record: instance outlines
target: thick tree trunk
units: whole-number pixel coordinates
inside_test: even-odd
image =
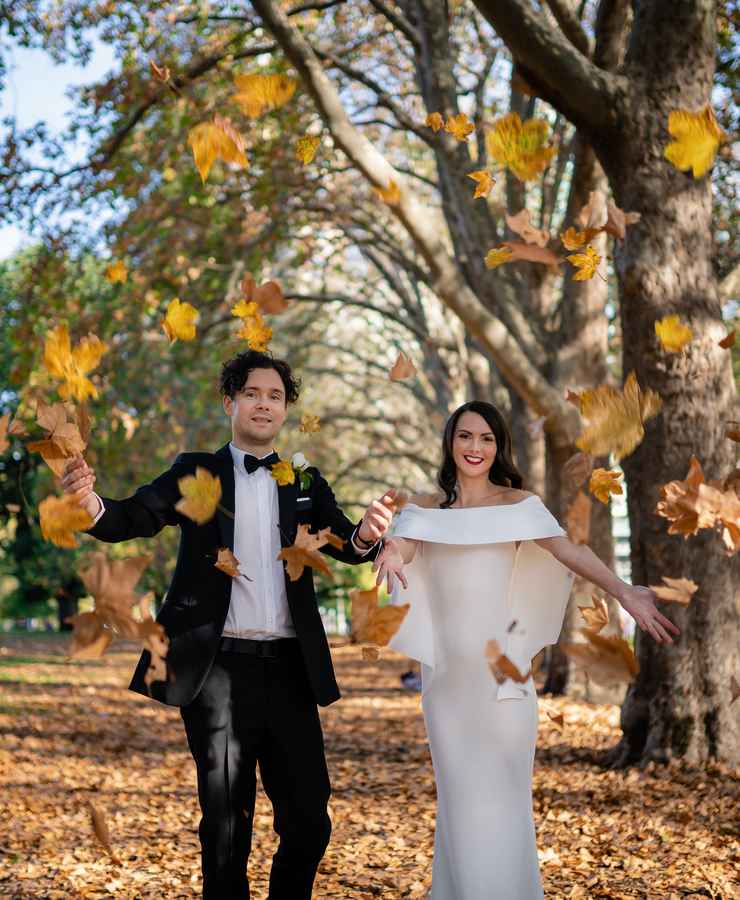
[[[662,576],[691,578],[700,586],[686,609],[673,603],[663,610],[683,631],[673,646],[659,645],[639,631],[635,645],[641,671],[629,689],[622,711],[623,737],[611,760],[615,764],[683,757],[694,763],[716,758],[732,763],[740,762],[740,719],[730,706],[729,675],[738,671],[740,610],[736,601],[740,560],[726,557],[718,534],[705,530],[687,538],[667,535],[668,522],[654,513],[660,486],[670,480],[685,478],[692,454],[700,460],[707,478],[723,478],[734,468],[735,448],[723,433],[735,407],[735,390],[729,353],[717,345],[727,331],[723,325],[716,279],[711,266],[711,186],[708,178],[697,180],[663,160],[669,111],[680,106],[697,109],[707,101],[711,87],[714,55],[713,22],[693,32],[690,44],[675,38],[681,21],[642,23],[668,33],[651,35],[652,44],[661,46],[660,66],[646,58],[643,84],[649,86],[643,102],[632,105],[632,120],[624,127],[624,140],[600,149],[619,207],[640,212],[642,217],[615,252],[620,289],[625,375],[635,369],[640,387],[656,389],[663,399],[662,413],[646,425],[646,438],[622,464],[627,474],[633,584],[659,584]],[[693,329],[694,338],[682,353],[667,353],[659,347],[653,324],[667,314],[676,314]]]

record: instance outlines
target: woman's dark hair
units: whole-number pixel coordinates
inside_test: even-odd
[[[452,451],[453,441],[458,422],[463,413],[472,412],[481,416],[488,424],[495,437],[497,447],[495,459],[488,473],[488,479],[493,484],[520,489],[523,483],[523,477],[515,465],[511,457],[512,447],[510,432],[502,415],[494,405],[483,401],[471,401],[464,404],[454,411],[445,425],[442,448],[442,460],[437,479],[439,486],[446,496],[440,507],[448,509],[457,497],[456,488],[457,470]]]
[[[297,401],[301,385],[301,381],[293,375],[290,365],[286,361],[273,358],[269,352],[261,352],[250,349],[240,353],[223,363],[220,378],[220,391],[222,395],[234,398],[237,392],[241,390],[246,382],[251,371],[258,368],[273,369],[279,374],[285,389],[286,405]]]

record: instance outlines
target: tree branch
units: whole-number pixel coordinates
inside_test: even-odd
[[[592,53],[591,42],[578,17],[567,0],[546,0],[548,6],[564,34],[577,50],[585,56],[590,58]]]
[[[515,61],[524,71],[526,79],[554,106],[575,124],[589,131],[612,129],[616,126],[618,118],[616,106],[620,91],[626,91],[628,80],[622,76],[610,74],[600,69],[570,43],[564,34],[549,24],[541,12],[536,10],[525,0],[475,0],[476,5],[507,45]]]
[[[740,261],[724,276],[719,285],[719,290],[720,300],[724,303],[736,298],[740,292]]]

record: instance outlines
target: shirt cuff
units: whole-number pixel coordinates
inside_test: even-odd
[[[365,556],[373,550],[378,545],[378,541],[375,542],[370,546],[366,548],[357,544],[356,539],[360,526],[358,525],[355,529],[351,537],[351,543],[357,555]]]
[[[105,507],[102,500],[99,495],[93,492],[93,496],[95,496],[98,501],[100,507],[97,513],[93,519],[93,525],[97,524],[98,520],[101,518],[105,511]]]

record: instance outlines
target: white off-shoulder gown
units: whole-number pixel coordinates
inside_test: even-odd
[[[390,646],[422,662],[422,704],[436,780],[438,802],[431,900],[536,900],[543,897],[538,861],[532,806],[532,774],[538,722],[537,699],[533,681],[496,683],[485,657],[485,643],[494,637],[523,673],[541,648],[558,640],[574,575],[534,540],[566,533],[536,495],[514,504],[464,509],[426,509],[408,503],[394,522],[393,535],[419,540],[416,556],[406,568],[408,589],[394,588],[393,603],[410,603],[410,610]]]

